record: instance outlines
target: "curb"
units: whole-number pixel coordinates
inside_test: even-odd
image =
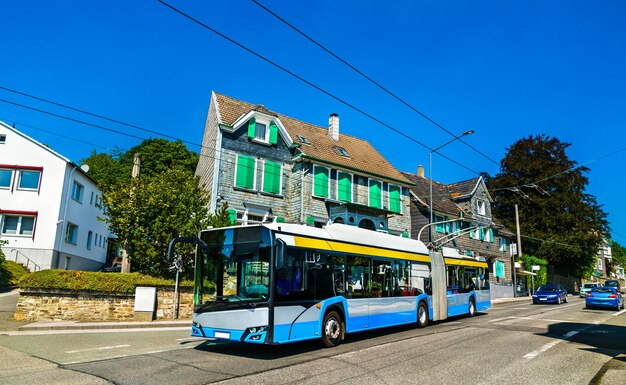
[[[169,321],[141,322],[75,322],[71,321],[61,322],[36,322],[20,326],[16,329],[19,331],[39,331],[62,330],[99,330],[130,329],[170,328],[191,327],[191,319],[187,320]]]

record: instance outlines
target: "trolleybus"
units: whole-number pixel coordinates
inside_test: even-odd
[[[281,344],[318,338],[327,347],[335,346],[344,339],[345,334],[390,326],[414,323],[423,328],[430,322],[465,314],[471,316],[490,307],[487,263],[474,258],[459,256],[455,258],[445,257],[439,252],[431,252],[423,242],[341,224],[331,224],[323,228],[283,223],[269,223],[204,230],[200,233],[195,265],[194,308],[192,327],[192,336],[262,344]]]

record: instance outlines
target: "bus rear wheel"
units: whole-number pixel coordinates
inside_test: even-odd
[[[476,309],[475,302],[473,298],[470,298],[469,304],[468,307],[468,311],[469,317],[474,317],[476,313]]]
[[[428,310],[424,302],[420,302],[417,311],[417,325],[420,329],[427,326],[429,321],[428,314]]]
[[[333,347],[339,345],[344,334],[343,327],[343,321],[340,315],[335,311],[329,311],[324,318],[322,326],[322,342],[325,347]]]

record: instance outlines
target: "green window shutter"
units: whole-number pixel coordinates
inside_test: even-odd
[[[249,156],[237,155],[236,177],[235,186],[238,187],[250,189],[254,189],[255,159]]]
[[[388,188],[389,192],[389,210],[396,213],[401,213],[401,191],[399,186],[391,185],[390,184]]]
[[[481,225],[479,228],[479,239],[482,241],[486,240],[485,239],[485,232],[483,227]]]
[[[279,216],[275,218],[275,222],[278,223],[285,223],[285,219],[286,218],[282,217]]]
[[[445,226],[445,233],[447,234],[452,233],[452,222],[449,222],[444,224]],[[450,218],[446,216],[445,218],[444,216],[444,221],[450,220],[448,219]]]
[[[307,216],[306,219],[306,225],[313,226],[315,223],[315,218],[312,216]]]
[[[475,229],[471,229],[473,230],[470,230],[469,235],[471,239],[475,239],[476,235],[476,233]]]
[[[435,231],[441,233],[445,232],[444,231],[444,225],[442,224],[436,224],[435,227]],[[436,215],[434,216],[434,220],[435,222],[439,222],[443,221],[443,217],[439,216],[440,215]]]
[[[462,221],[458,221],[457,223],[456,232],[455,230],[456,235],[460,235],[462,226]]]
[[[352,179],[351,174],[344,172],[337,172],[338,186],[338,192],[337,199],[341,201],[352,202]]]
[[[248,129],[247,136],[252,139],[256,138],[255,137],[256,124],[256,120],[254,117],[250,119],[248,123]]]
[[[321,167],[314,167],[314,184],[313,195],[320,197],[328,197],[329,175],[329,169]]]
[[[228,218],[231,225],[236,223],[237,215],[236,210],[231,208],[227,210]]]
[[[489,228],[489,242],[494,242],[493,229]]]
[[[403,232],[401,235],[401,237],[405,238],[409,238],[409,233],[407,232]]]
[[[382,183],[378,181],[372,180],[371,179],[369,189],[369,207],[382,208]]]
[[[280,194],[281,176],[281,164],[269,161],[265,161],[264,166],[263,192],[275,194]]]
[[[269,127],[270,131],[269,136],[269,143],[272,144],[277,144],[278,129],[277,125],[273,122],[271,122]]]
[[[496,277],[502,278],[505,276],[504,263],[500,261],[496,261],[496,271],[495,273]]]

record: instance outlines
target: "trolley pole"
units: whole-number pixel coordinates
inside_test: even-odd
[[[516,230],[517,236],[517,254],[518,258],[521,257],[522,253],[521,237],[520,230],[519,219],[518,206],[516,203],[515,206]],[[515,255],[512,258],[512,271],[514,290],[514,297],[517,296],[516,270],[515,265]]]

